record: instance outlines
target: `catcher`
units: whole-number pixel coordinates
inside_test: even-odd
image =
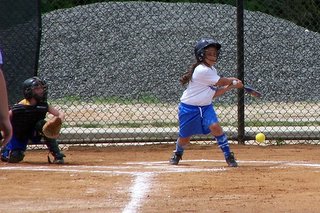
[[[37,77],[33,77],[23,81],[23,89],[24,99],[18,103],[13,105],[9,112],[9,114],[13,130],[13,134],[11,139],[1,150],[1,160],[5,162],[14,163],[18,163],[24,159],[26,149],[29,142],[30,141],[35,144],[40,143],[42,138],[53,156],[53,160],[51,162],[49,154],[48,159],[49,163],[63,164],[65,155],[60,150],[56,139],[59,135],[60,128],[64,118],[64,113],[61,112],[47,103],[47,85],[45,81]],[[48,113],[54,116],[51,120],[47,121],[45,120],[47,113]]]

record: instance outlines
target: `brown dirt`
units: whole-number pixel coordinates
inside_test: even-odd
[[[46,162],[47,150],[31,150],[26,152],[26,156],[23,162],[19,164],[0,163],[1,174],[0,179],[1,188],[0,199],[1,203],[0,212],[132,212],[221,212],[226,213],[237,212],[269,212],[319,212],[320,206],[320,146],[312,145],[299,145],[269,146],[265,147],[253,146],[231,145],[240,164],[239,168],[228,168],[223,160],[221,151],[214,145],[189,145],[181,162],[178,166],[168,166],[167,162],[172,152],[174,144],[165,145],[93,148],[87,147],[70,147],[64,152],[67,156],[65,165],[53,165]]]

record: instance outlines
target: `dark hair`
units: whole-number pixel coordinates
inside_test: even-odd
[[[191,66],[184,74],[179,80],[180,82],[183,86],[187,84],[191,81],[193,73],[196,67],[200,64],[201,64],[201,61],[196,60],[198,61],[191,65]]]
[[[217,48],[218,54],[219,55],[221,44],[212,39],[201,39],[201,40],[197,42],[194,52],[195,52],[195,56],[197,61],[193,64],[191,66],[183,75],[179,80],[182,85],[184,86],[188,84],[191,80],[195,69],[198,65],[202,63],[202,62],[209,66],[205,61],[204,63],[205,50],[206,49],[212,46]]]

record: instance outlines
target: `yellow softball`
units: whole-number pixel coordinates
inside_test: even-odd
[[[257,134],[256,134],[255,138],[257,142],[261,143],[265,141],[266,138],[264,134],[263,133],[259,133]]]

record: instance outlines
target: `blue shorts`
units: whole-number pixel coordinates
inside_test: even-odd
[[[32,144],[37,144],[41,143],[41,136],[37,135],[33,135],[29,137],[22,140],[19,140],[13,133],[13,135],[9,142],[7,143],[6,148],[6,149],[11,150],[19,150],[26,151],[27,146],[29,142],[30,140]]]
[[[219,121],[217,117],[216,113],[212,104],[205,106],[194,106],[182,103],[180,103],[179,106],[178,110],[179,124],[179,137],[184,138],[189,137],[193,135],[200,134],[206,134],[210,133],[210,131],[209,126],[210,126],[215,123],[218,123]]]

